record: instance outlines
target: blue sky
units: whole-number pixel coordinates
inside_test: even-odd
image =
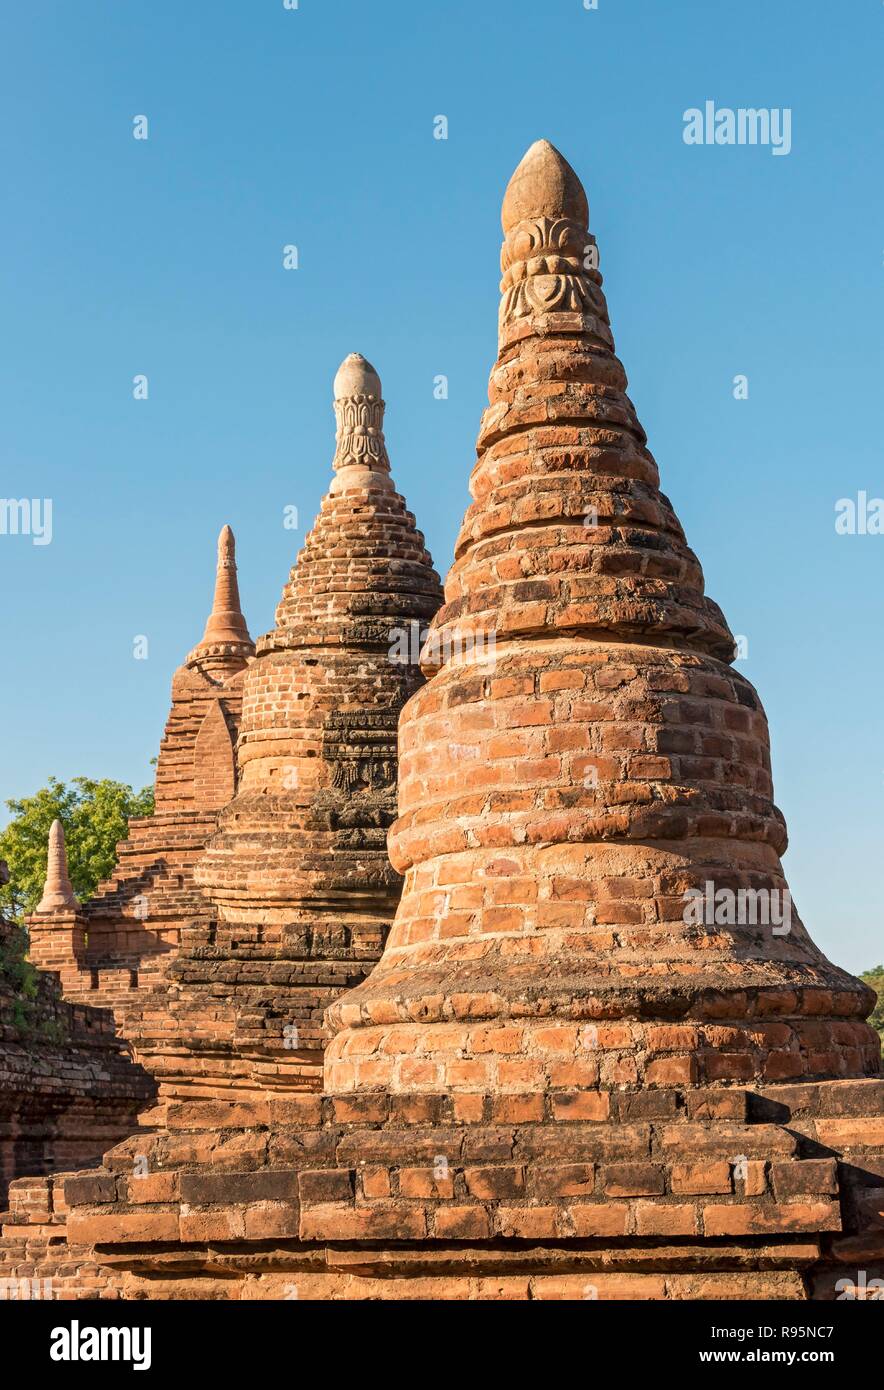
[[[698,0],[601,0],[592,12],[578,0],[302,0],[294,12],[277,0],[83,0],[15,7],[6,16],[0,88],[7,210],[0,226],[3,278],[2,495],[53,498],[53,544],[0,535],[4,630],[0,797],[28,794],[50,776],[111,776],[143,785],[166,718],[170,674],[201,634],[211,595],[216,534],[225,521],[236,530],[243,602],[253,635],[269,629],[286,574],[328,482],[333,445],[332,376],[346,352],[362,351],[383,376],[392,467],[443,574],[451,561],[496,343],[500,201],[509,175],[529,143],[543,135],[563,150],[586,184],[618,351],[667,491],[705,568],[708,590],[750,647],[741,669],[758,687],[771,723],[776,793],[792,833],[786,865],[798,909],[818,942],[841,963],[860,970],[884,957],[880,872],[884,794],[884,537],[835,535],[836,499],[884,492],[880,448],[882,213],[878,91],[884,7],[875,0],[745,0],[737,6]],[[792,109],[792,149],[685,145],[682,113],[704,105]],[[297,535],[283,527],[284,507],[296,505],[304,524]],[[299,270],[283,270],[284,245],[298,245]],[[149,400],[134,401],[132,378],[148,375]],[[133,660],[133,639],[149,636],[149,660]],[[734,375],[748,376],[749,399],[733,399]],[[449,400],[433,399],[436,375],[449,376]],[[134,116],[148,116],[148,141],[133,139]],[[449,119],[448,141],[432,138],[438,114]]]

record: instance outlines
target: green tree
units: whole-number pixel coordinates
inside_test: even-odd
[[[52,821],[58,817],[64,826],[70,876],[75,891],[82,901],[91,896],[99,882],[110,875],[116,859],[116,844],[126,837],[128,818],[153,814],[154,804],[153,787],[146,787],[137,793],[131,786],[108,779],[98,781],[78,776],[68,785],[53,777],[46,786],[27,798],[6,800],[12,819],[0,835],[0,859],[6,860],[10,873],[10,883],[0,887],[0,913],[19,922],[38,904],[45,880],[48,837]]]
[[[884,1043],[884,965],[880,965],[863,973],[860,978],[878,993],[878,999],[874,1010],[869,1019],[870,1024],[876,1028]]]

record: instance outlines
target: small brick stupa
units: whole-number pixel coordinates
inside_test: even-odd
[[[50,828],[47,858],[47,871],[43,894],[34,912],[41,914],[57,911],[77,910],[78,904],[69,875],[63,826],[61,820],[55,818]]]
[[[173,971],[179,990],[170,1007],[180,1020],[182,1044],[200,1052],[200,1089],[297,1088],[321,1085],[324,1009],[342,990],[360,982],[378,959],[401,892],[401,881],[388,862],[385,834],[396,813],[396,730],[401,707],[423,680],[416,663],[397,662],[401,634],[424,630],[441,602],[441,586],[412,515],[393,485],[383,432],[384,404],[378,375],[363,357],[351,354],[334,379],[334,406],[338,422],[333,481],[278,604],[275,629],[261,638],[244,683],[236,795],[224,810],[196,877],[213,909],[210,922],[199,921]]]

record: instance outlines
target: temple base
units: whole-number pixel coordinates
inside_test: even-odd
[[[169,1108],[165,1130],[128,1140],[105,1156],[105,1169],[66,1181],[67,1237],[91,1272],[89,1286],[63,1296],[96,1297],[94,1268],[102,1269],[107,1290],[120,1297],[259,1299],[563,1298],[572,1299],[829,1299],[879,1297],[884,1281],[884,1080],[809,1082],[752,1090],[723,1087],[573,1093],[568,1101],[547,1096],[306,1096],[226,1107],[211,1103]],[[16,1276],[8,1239],[0,1245],[0,1274]],[[54,1259],[70,1264],[62,1245]]]

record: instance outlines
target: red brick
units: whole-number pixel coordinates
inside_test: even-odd
[[[437,1209],[434,1214],[434,1229],[437,1237],[455,1240],[481,1240],[491,1238],[491,1224],[489,1216],[485,1208],[478,1206],[445,1206]]]
[[[840,1230],[840,1216],[838,1204],[827,1202],[796,1202],[780,1204],[740,1203],[706,1207],[703,1212],[703,1226],[706,1236],[737,1236],[785,1232],[816,1232]]]
[[[664,1190],[664,1170],[658,1165],[634,1162],[605,1165],[600,1172],[606,1195],[613,1197],[636,1196],[662,1194]]]
[[[464,1170],[464,1178],[469,1195],[483,1199],[499,1199],[520,1196],[524,1193],[525,1183],[524,1168],[500,1166],[498,1167],[469,1167]]]
[[[705,1194],[728,1193],[732,1192],[731,1163],[724,1161],[708,1161],[695,1164],[675,1164],[671,1171],[671,1189],[674,1194]]]
[[[605,1202],[575,1203],[567,1208],[573,1226],[575,1237],[618,1237],[626,1234],[628,1226],[629,1208],[627,1203]]]
[[[558,1207],[499,1207],[496,1214],[496,1223],[501,1236],[518,1239],[555,1239],[557,1234],[557,1221]]]
[[[636,1231],[637,1235],[672,1236],[683,1236],[695,1234],[698,1228],[698,1215],[694,1206],[673,1204],[662,1202],[638,1202],[635,1209]]]
[[[574,1121],[603,1121],[608,1118],[610,1109],[610,1098],[607,1092],[591,1091],[577,1091],[553,1094],[553,1114],[555,1119]]]
[[[834,1195],[838,1192],[837,1165],[834,1159],[822,1159],[780,1163],[772,1163],[771,1168],[771,1180],[774,1193],[778,1201],[787,1200],[791,1197],[804,1194],[817,1194]]]

